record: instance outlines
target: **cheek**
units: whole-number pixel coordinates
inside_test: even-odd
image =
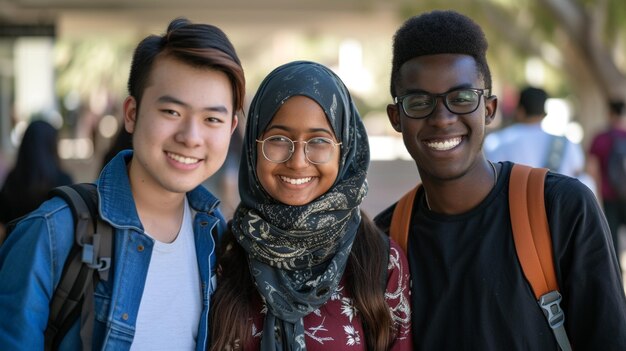
[[[209,130],[205,137],[206,142],[212,149],[216,150],[227,151],[229,147],[231,136],[230,131],[225,128],[219,131]]]
[[[340,157],[338,152],[334,160],[322,166],[320,166],[319,171],[324,175],[326,180],[324,183],[326,185],[327,183],[328,188],[324,190],[324,192],[328,191],[335,182],[338,176],[339,170],[339,159]]]
[[[269,187],[270,183],[269,183],[272,178],[271,173],[271,166],[269,163],[262,155],[258,154],[257,157],[257,161],[256,172],[259,182],[263,189],[267,192]]]

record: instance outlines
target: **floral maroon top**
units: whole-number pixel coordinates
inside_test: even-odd
[[[354,351],[367,349],[363,331],[358,312],[344,286],[344,282],[342,279],[335,294],[319,309],[304,317],[303,321],[305,330],[307,351],[325,351],[329,350],[340,351]],[[412,350],[411,321],[409,275],[407,259],[399,246],[390,239],[390,254],[388,266],[387,286],[385,294],[385,298],[390,308],[390,312],[397,331],[395,338],[390,350],[394,351],[407,350]],[[264,316],[267,307],[263,305],[253,319],[251,343],[245,347],[245,350],[259,350]],[[372,283],[376,284],[380,279],[373,279]]]

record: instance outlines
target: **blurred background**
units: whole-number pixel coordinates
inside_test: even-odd
[[[76,181],[93,181],[99,173],[106,153],[111,148],[122,125],[121,104],[127,93],[126,84],[133,47],[146,35],[162,33],[171,19],[182,15],[195,22],[211,23],[223,29],[234,44],[245,68],[248,100],[264,76],[276,66],[295,59],[314,60],[329,66],[341,76],[355,97],[371,138],[372,164],[369,180],[370,191],[364,207],[372,216],[391,204],[418,181],[416,169],[397,134],[390,127],[384,110],[391,101],[389,86],[392,35],[400,24],[410,16],[434,9],[453,9],[468,15],[481,25],[489,40],[488,58],[494,80],[493,93],[499,97],[499,112],[493,130],[511,124],[519,88],[529,84],[543,87],[552,98],[544,128],[554,134],[566,136],[587,150],[592,136],[607,126],[608,98],[626,98],[626,3],[622,0],[412,0],[7,0],[0,0],[0,186],[15,159],[23,133],[30,120],[46,119],[59,130],[58,150],[63,166]],[[224,201],[225,213],[230,214],[237,202],[236,175],[238,164],[238,149],[235,144],[232,157],[219,174],[207,183]]]

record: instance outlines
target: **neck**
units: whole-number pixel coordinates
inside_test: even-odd
[[[176,238],[182,222],[184,207],[185,194],[168,191],[159,186],[153,182],[147,181],[140,175],[133,172],[133,159],[129,165],[129,177],[131,189],[136,208],[141,222],[146,232],[156,239],[163,242],[171,242]]]
[[[617,118],[612,121],[612,124],[613,128],[617,129],[626,130],[626,117],[622,117],[624,118]]]
[[[473,208],[483,201],[497,183],[498,166],[486,160],[480,166],[476,167],[461,178],[449,180],[445,179],[433,180],[424,179],[423,184],[425,191],[425,198],[427,206],[430,210],[440,213],[452,215],[464,213]]]
[[[520,120],[520,123],[532,125],[541,123],[544,117],[545,116],[537,115],[533,116],[528,116]]]

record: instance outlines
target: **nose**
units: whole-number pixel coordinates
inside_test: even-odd
[[[309,166],[309,162],[306,158],[305,151],[305,143],[294,141],[294,151],[290,158],[285,162],[285,165],[290,168],[295,169],[304,168]]]
[[[456,122],[458,116],[450,111],[445,104],[445,96],[438,96],[435,100],[435,106],[433,111],[428,118],[428,122],[432,125],[443,127],[447,126]]]
[[[194,118],[187,118],[180,123],[179,129],[176,135],[176,141],[183,144],[188,147],[195,147],[202,144],[203,139],[201,133],[201,127],[198,121]]]

